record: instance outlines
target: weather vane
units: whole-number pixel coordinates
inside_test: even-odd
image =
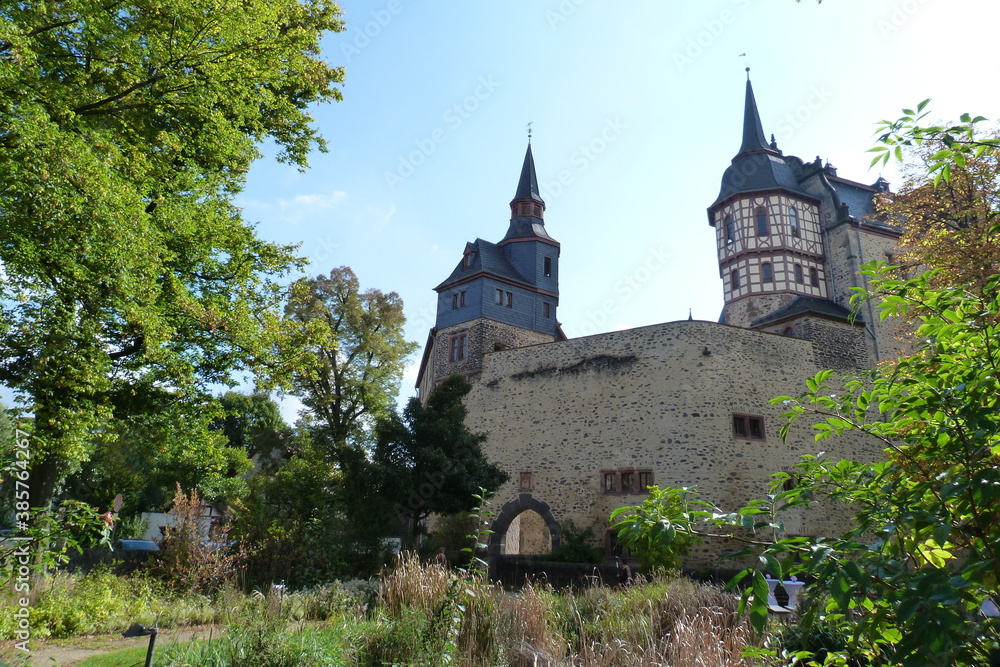
[[[747,52],[746,52],[739,54],[738,58],[739,57],[740,57],[744,58],[745,68],[745,69],[748,74],[750,70],[749,61],[749,57]]]
[[[528,122],[526,126],[527,129],[528,141],[530,143],[532,135],[532,128],[533,122]]]

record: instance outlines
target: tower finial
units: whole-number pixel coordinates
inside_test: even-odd
[[[529,145],[531,143],[532,133],[532,128],[533,122],[528,122],[526,126],[527,128],[527,133],[528,141]]]
[[[749,81],[749,74],[750,70],[749,61],[749,57],[747,51],[738,55],[738,57],[744,58],[745,68],[747,74],[747,78]]]

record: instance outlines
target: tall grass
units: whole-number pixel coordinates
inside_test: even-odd
[[[652,583],[619,590],[598,586],[579,591],[556,592],[546,586],[533,584],[514,594],[473,576],[463,583],[470,591],[462,616],[456,663],[472,667],[491,665],[581,665],[612,666],[735,667],[747,664],[740,653],[752,641],[749,626],[736,615],[737,601],[719,588],[676,577],[660,577]],[[367,635],[366,665],[393,663],[434,665],[435,652],[440,646],[439,627],[452,574],[437,565],[422,565],[414,556],[406,556],[385,577],[377,615],[379,631]]]

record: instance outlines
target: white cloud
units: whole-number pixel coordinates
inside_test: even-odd
[[[267,220],[271,222],[298,223],[304,219],[314,216],[337,206],[348,198],[348,193],[340,189],[329,193],[322,193],[302,194],[289,198],[280,197],[274,200],[238,199],[237,204],[254,217]]]

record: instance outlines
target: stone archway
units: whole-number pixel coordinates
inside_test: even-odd
[[[502,554],[502,545],[505,537],[514,522],[526,512],[530,511],[538,515],[548,530],[552,552],[560,547],[561,529],[554,517],[548,504],[533,498],[530,493],[521,493],[518,498],[503,505],[497,517],[491,526],[492,533],[490,537],[488,548],[488,556],[490,561],[495,563]]]

